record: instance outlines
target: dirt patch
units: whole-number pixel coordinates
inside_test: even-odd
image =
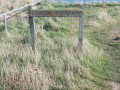
[[[119,38],[120,40],[120,30],[113,30],[115,31],[110,31],[109,33],[110,37],[108,38],[115,40],[113,39]]]
[[[112,40],[116,40],[114,41],[119,40],[120,40],[120,37],[117,37]]]
[[[120,90],[120,83],[114,82],[110,82],[111,87],[112,85],[112,90]]]

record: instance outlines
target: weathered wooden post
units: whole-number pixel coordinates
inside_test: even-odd
[[[43,20],[42,22],[42,31],[43,29]],[[42,10],[43,8],[43,0],[42,1]]]
[[[83,34],[84,22],[84,12],[79,19],[79,36],[78,41],[79,39],[78,43],[79,49],[82,50],[83,42]],[[80,7],[82,8],[81,9],[85,10],[84,9],[84,5]]]
[[[36,48],[36,42],[35,29],[34,18],[29,15],[29,21],[30,27],[30,31],[32,42],[31,40],[32,44],[32,48],[35,52]],[[32,9],[32,7],[30,6],[28,7],[29,11],[28,13],[30,13],[30,9]]]
[[[86,4],[86,0],[84,0],[84,4]]]
[[[43,8],[43,0],[42,1],[42,10]]]
[[[6,15],[2,16],[4,17],[4,24],[5,32],[8,33],[7,26]]]

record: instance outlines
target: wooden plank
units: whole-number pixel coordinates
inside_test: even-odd
[[[83,9],[71,10],[42,10],[44,9],[39,10],[35,10],[31,9],[29,15],[32,17],[82,17],[80,16],[84,13]]]
[[[31,40],[32,44],[32,48],[35,52],[36,48],[36,42],[35,29],[34,18],[30,16],[29,17],[29,21],[30,27],[30,31],[32,42]],[[29,6],[29,8],[28,6],[29,10],[33,7]]]
[[[84,12],[81,17],[79,19],[79,36],[78,40],[79,38],[78,45],[80,50],[82,50],[83,42],[83,34],[84,22]],[[81,7],[84,11],[84,6],[82,6]]]

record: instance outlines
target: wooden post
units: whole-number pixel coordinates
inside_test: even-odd
[[[42,1],[42,10],[43,8],[43,0]]]
[[[7,15],[2,16],[4,17],[4,22],[5,32],[8,33],[7,27],[6,16]]]
[[[82,50],[83,40],[83,34],[84,22],[84,12],[81,17],[79,19],[79,36],[78,41],[79,39],[78,44],[79,47],[81,51]],[[81,6],[81,9],[84,9],[84,6]]]
[[[34,18],[30,16],[29,15],[29,19],[30,29],[31,36],[32,42],[31,40],[32,44],[32,48],[35,52],[36,48],[36,42],[35,29]],[[31,9],[33,8],[30,6],[28,8],[30,13],[30,9]]]
[[[84,0],[84,4],[86,4],[86,0]]]
[[[43,0],[42,1],[42,10],[43,8]],[[43,29],[43,21],[42,23],[42,31]]]

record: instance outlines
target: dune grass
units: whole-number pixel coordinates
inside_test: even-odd
[[[18,15],[8,21],[8,29],[10,34],[8,38],[1,27],[0,32],[0,89],[8,89],[6,90],[13,89],[32,89],[53,90],[59,89],[62,90],[106,90],[110,90],[113,88],[106,83],[112,80],[116,81],[116,78],[111,77],[115,75],[110,72],[113,72],[110,62],[110,58],[103,49],[106,49],[105,44],[103,44],[104,46],[98,44],[98,43],[109,41],[104,37],[100,35],[108,36],[106,35],[106,27],[108,31],[108,25],[112,25],[117,23],[118,19],[116,18],[115,13],[119,13],[119,7],[112,4],[108,4],[101,5],[103,4],[90,4],[86,5],[85,24],[84,35],[84,39],[83,50],[80,52],[77,46],[78,44],[78,30],[79,18],[35,18],[36,25],[37,45],[37,50],[35,54],[31,48],[31,42],[29,29],[28,18],[26,17],[21,17],[21,15]],[[44,2],[45,9],[50,8],[52,9],[57,8],[79,8],[81,4],[74,4],[76,3],[70,4],[61,2],[57,3]],[[115,11],[112,13],[108,13],[108,9],[110,11]],[[118,10],[111,9],[113,6]],[[112,65],[115,71],[117,68]],[[38,9],[42,6],[37,6]],[[115,74],[117,78],[118,74]],[[113,27],[109,28],[110,29]]]
[[[14,9],[20,8],[20,7],[25,5],[29,3],[31,3],[36,1],[38,0],[8,0],[10,1],[6,0],[0,0],[0,13],[6,12]]]

